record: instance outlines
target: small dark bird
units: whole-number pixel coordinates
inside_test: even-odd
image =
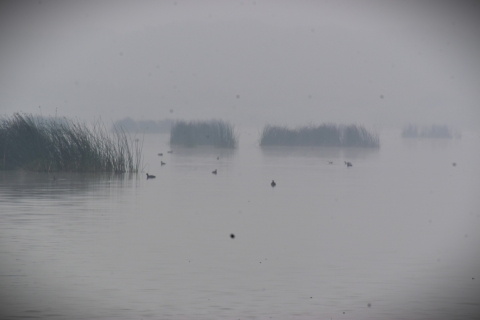
[[[161,162],[161,166],[165,165],[166,163],[162,161]]]
[[[271,185],[273,188],[274,186],[275,188],[276,184],[274,180],[272,180]]]
[[[329,164],[333,164],[333,162],[332,161],[328,161]]]
[[[212,170],[212,174],[215,174],[216,176],[217,172],[217,170],[216,168],[213,172]]]
[[[456,166],[456,163],[454,162],[451,164],[454,166]]]
[[[158,153],[158,156],[163,156],[163,153]]]
[[[349,167],[353,166],[351,162],[346,162],[347,167]]]
[[[230,234],[230,236],[233,240],[235,237],[235,236],[232,232],[232,234]]]
[[[173,150],[170,150],[166,152],[172,154],[173,152]]]
[[[156,176],[154,175],[150,175],[147,173],[146,172],[147,178],[148,179],[156,178]]]

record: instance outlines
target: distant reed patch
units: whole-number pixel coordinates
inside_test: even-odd
[[[238,139],[235,133],[233,125],[227,122],[220,120],[211,120],[207,121],[176,121],[172,126],[170,133],[170,144],[174,145],[178,145],[186,147],[203,146],[212,146],[222,148],[235,148],[238,144]]]
[[[119,127],[123,128],[124,131],[132,133],[154,133],[152,134],[161,133],[169,133],[174,122],[174,120],[170,119],[165,119],[156,121],[152,120],[134,120],[130,117],[126,117],[126,118],[116,121],[113,126],[113,129]]]
[[[447,139],[453,139],[454,134],[450,128],[446,125],[440,125],[436,124],[428,126],[419,126],[415,124],[409,124],[404,126],[402,130],[402,138],[424,138]],[[460,139],[461,135],[460,132],[455,132],[455,137]]]
[[[84,123],[63,118],[47,118],[25,114],[17,113],[10,117],[6,116],[0,118],[0,170],[24,169],[26,170],[52,172],[57,171],[88,172],[138,172],[142,156],[142,142],[127,135],[121,127],[115,127],[113,132],[108,130],[100,120],[89,127]]]
[[[280,126],[266,125],[263,130],[260,141],[260,146],[317,146],[340,147],[358,147],[379,148],[379,138],[378,134],[370,132],[360,125],[347,125],[323,124],[317,126],[311,125],[298,127],[294,129],[289,128],[285,126]]]

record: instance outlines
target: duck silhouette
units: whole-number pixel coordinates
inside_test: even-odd
[[[216,176],[217,172],[217,170],[216,168],[213,172],[212,170],[212,174],[215,174]]]
[[[275,188],[276,184],[274,180],[272,180],[271,185],[273,188],[274,186]]]
[[[161,166],[165,165],[166,163],[162,161],[161,162]]]
[[[147,173],[146,172],[147,178],[148,179],[156,178],[156,176],[154,175],[150,175]]]
[[[346,162],[347,167],[349,167],[353,166],[351,162]]]

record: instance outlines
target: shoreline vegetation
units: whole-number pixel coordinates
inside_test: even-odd
[[[159,133],[169,133],[171,130],[171,128],[175,121],[171,119],[165,119],[156,121],[152,120],[133,120],[130,116],[117,121],[113,125],[113,129],[122,127],[124,131],[130,133],[150,133],[154,134]]]
[[[457,139],[461,138],[461,133],[457,131],[453,133],[451,129],[446,125],[441,125],[435,124],[428,126],[419,126],[415,124],[409,124],[404,126],[401,134],[402,138],[423,138],[446,139],[451,139],[455,136]]]
[[[349,125],[323,124],[317,126],[313,125],[303,126],[291,129],[286,126],[266,125],[263,130],[260,140],[260,146],[309,146],[342,147],[351,147],[380,148],[379,135],[368,131],[362,126],[353,124]]]
[[[170,145],[178,145],[186,147],[205,146],[213,146],[219,148],[228,148],[233,149],[238,146],[238,138],[235,133],[234,126],[228,122],[221,120],[195,121],[188,121],[178,120],[173,123],[170,133]]]
[[[142,152],[143,142],[126,134],[122,127],[115,127],[110,132],[100,120],[96,121],[90,129],[85,123],[64,118],[48,118],[26,114],[15,113],[12,117],[4,116],[0,118],[0,170],[10,170],[21,169],[42,172],[56,172],[60,171],[77,172],[110,172],[114,173],[135,172],[139,171],[142,159]]]

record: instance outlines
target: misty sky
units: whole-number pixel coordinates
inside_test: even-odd
[[[382,127],[401,126],[409,122],[421,124],[443,123],[462,129],[480,128],[480,21],[480,6],[473,1],[265,1],[54,1],[5,1],[0,4],[0,115],[10,115],[17,112],[74,117],[90,121],[97,117],[109,122],[129,116],[139,120],[171,118],[188,119],[220,118],[242,125],[325,123],[357,123]]]

